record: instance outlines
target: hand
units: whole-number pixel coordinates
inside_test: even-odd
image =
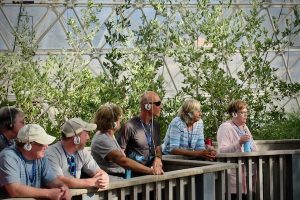
[[[206,149],[209,150],[215,150],[213,146],[207,145],[206,144]]]
[[[250,140],[251,140],[252,136],[251,138],[251,135],[247,134],[245,134],[241,136],[239,142],[240,146],[241,145],[245,143]]]
[[[72,196],[68,187],[64,186],[60,187],[61,191],[63,194],[60,199],[63,200],[71,200]]]
[[[60,187],[62,188],[55,188],[49,189],[49,199],[54,200],[69,200],[71,199],[71,195],[69,191],[70,190],[64,187]]]
[[[207,149],[205,150],[199,151],[199,157],[203,157],[208,160],[211,161],[213,161],[214,160],[216,155],[216,151],[213,149]]]
[[[97,187],[103,189],[107,189],[109,186],[109,177],[107,173],[105,171],[101,170],[99,171],[94,175],[93,179],[96,179],[94,183],[95,183],[95,187]]]
[[[163,166],[160,158],[156,157],[151,168],[153,169],[153,174],[156,175],[160,175],[164,174],[164,172],[162,168]]]

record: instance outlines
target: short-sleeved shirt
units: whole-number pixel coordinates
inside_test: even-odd
[[[193,124],[193,128],[189,132],[186,124],[181,118],[177,116],[171,122],[167,130],[167,132],[164,139],[164,143],[162,145],[162,149],[164,154],[170,154],[173,149],[177,149],[179,148],[184,149],[197,150],[201,150],[205,149],[204,136],[204,129],[203,120],[201,119]]]
[[[122,149],[125,149],[126,156],[145,165],[151,165],[148,161],[155,157],[155,148],[160,145],[160,126],[157,121],[153,120],[153,124],[147,124],[143,123],[140,117],[135,117],[125,123],[125,124],[122,128],[119,135],[118,142]]]
[[[58,142],[50,146],[49,147],[46,151],[46,156],[49,160],[49,162],[54,171],[55,175],[59,176],[74,177],[70,174],[69,169],[69,165],[67,159],[68,154],[64,151],[61,141]],[[79,150],[75,152],[76,153],[72,155],[75,157],[76,167],[76,178],[80,178],[81,176],[81,172],[83,172],[89,176],[92,177],[100,168],[92,157],[90,152],[84,149],[83,150]]]
[[[109,174],[118,173],[124,174],[125,173],[125,169],[117,164],[107,159],[106,156],[114,150],[121,151],[121,150],[117,143],[114,139],[110,137],[106,134],[97,132],[94,136],[92,140],[91,147],[91,153],[93,157],[100,167],[104,170]]]
[[[1,132],[0,135],[0,153],[5,147],[14,146],[15,144],[14,140],[8,140]]]
[[[33,161],[26,160],[16,148],[15,146],[13,147],[5,148],[0,154],[0,186],[1,187],[0,192],[1,196],[8,196],[4,186],[11,183],[18,183],[38,188],[43,188],[49,183],[53,181],[56,177],[54,173],[50,167],[48,160],[44,157]]]

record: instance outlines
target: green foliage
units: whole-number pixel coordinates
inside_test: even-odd
[[[270,138],[279,140],[280,139],[288,139],[286,138],[300,139],[300,113],[298,112],[293,112],[295,113],[290,113],[284,118],[273,122],[267,125],[260,130],[258,135],[254,136],[258,139],[264,140],[266,139],[270,139]]]
[[[21,32],[16,33],[16,39],[19,50],[11,54],[1,53],[0,58],[1,65],[0,74],[0,79],[5,87],[0,88],[0,99],[3,105],[7,105],[7,96],[10,86],[16,97],[16,106],[21,107],[26,114],[27,121],[31,123],[39,123],[47,128],[48,132],[58,135],[60,126],[66,118],[78,116],[88,121],[93,120],[93,114],[101,104],[108,102],[116,103],[124,109],[124,118],[128,119],[139,112],[139,97],[144,91],[151,90],[158,92],[164,100],[164,108],[160,119],[163,135],[169,123],[177,113],[178,108],[186,97],[192,97],[201,101],[206,136],[214,137],[218,127],[228,116],[224,115],[227,105],[231,100],[240,98],[247,101],[250,108],[249,125],[252,132],[258,137],[264,138],[270,135],[274,138],[281,136],[288,138],[279,127],[273,130],[270,122],[286,121],[282,126],[287,128],[289,124],[299,122],[299,118],[291,116],[286,117],[283,108],[278,107],[276,101],[289,97],[294,97],[299,93],[300,87],[298,83],[283,82],[276,75],[276,71],[268,57],[268,50],[273,50],[279,53],[282,47],[290,45],[291,38],[299,34],[300,28],[299,12],[295,7],[294,12],[295,18],[287,20],[284,28],[278,25],[278,17],[273,16],[273,22],[276,29],[275,35],[270,35],[264,27],[265,18],[257,1],[253,1],[253,5],[250,11],[241,11],[228,14],[231,7],[231,0],[219,5],[209,6],[207,0],[200,0],[195,8],[191,8],[187,1],[180,1],[180,4],[172,4],[172,1],[149,1],[155,12],[155,17],[150,19],[142,14],[141,23],[138,28],[131,29],[131,21],[127,18],[127,14],[134,6],[129,2],[123,5],[116,6],[112,17],[103,23],[107,29],[105,36],[107,44],[111,49],[103,55],[99,50],[94,48],[92,44],[100,29],[101,20],[97,18],[97,13],[101,11],[101,6],[97,6],[90,0],[86,9],[82,9],[81,24],[74,19],[69,19],[68,24],[71,30],[67,33],[69,46],[75,51],[66,51],[60,56],[51,55],[45,60],[40,59],[33,56],[36,48],[32,35],[25,23]],[[165,80],[161,71],[165,68],[165,58],[171,58],[177,63],[183,76],[183,86],[173,98],[165,98]],[[103,71],[98,75],[93,75],[89,69],[91,59],[100,60]],[[239,57],[244,64],[234,72],[230,71],[233,64],[232,60]],[[88,60],[84,55],[89,55]],[[271,129],[274,134],[269,134]],[[130,48],[130,52],[124,50]]]

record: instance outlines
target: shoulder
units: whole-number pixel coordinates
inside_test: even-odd
[[[57,143],[50,145],[46,151],[46,154],[59,154],[64,153],[60,142],[57,142]]]
[[[140,122],[140,118],[136,116],[132,118],[125,123],[125,127],[133,127],[139,124]]]
[[[48,149],[52,149],[51,150],[55,149],[59,149],[61,147],[60,142],[61,141],[57,142],[49,146]]]
[[[20,164],[21,162],[22,164],[22,160],[20,156],[17,152],[17,150],[11,147],[10,147],[3,149],[0,154],[0,161],[1,159],[0,165],[1,167],[7,165],[12,166],[14,168]]]
[[[197,126],[203,126],[204,124],[203,120],[201,119],[195,123],[197,123]]]
[[[39,165],[48,167],[47,163],[50,161],[45,157],[43,157],[41,158],[36,160],[38,164]]]
[[[95,143],[97,140],[97,142],[101,142],[107,138],[106,134],[102,134],[98,132],[93,136],[92,143]]]
[[[120,132],[123,133],[131,134],[137,132],[135,131],[141,127],[141,123],[140,118],[136,116],[137,117],[134,117],[127,121],[124,125]]]
[[[232,128],[232,123],[231,125],[230,121],[226,121],[224,122],[220,125],[219,129],[222,128]]]
[[[13,147],[7,147],[9,148],[5,148],[1,151],[0,156],[0,158],[11,158],[11,159],[15,158],[19,158],[18,153],[17,155],[17,150]]]
[[[86,149],[81,149],[83,150],[78,150],[77,153],[81,156],[79,157],[88,158],[86,157],[91,155],[91,152]]]
[[[231,121],[226,121],[222,123],[219,127],[217,133],[217,135],[221,135],[230,133],[235,131],[231,123],[229,122]]]
[[[185,125],[185,124],[181,118],[177,116],[178,117],[176,117],[171,121],[170,126],[174,127],[175,126],[176,126],[181,129],[184,129]]]
[[[94,137],[91,144],[91,150],[94,151],[98,151],[106,147],[108,145],[106,144],[110,142],[110,140],[106,134],[99,134],[97,133]]]

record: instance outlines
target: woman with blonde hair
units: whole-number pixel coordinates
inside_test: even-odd
[[[162,146],[164,155],[165,154],[181,155],[200,158],[204,158],[209,160],[213,160],[217,152],[211,148],[206,149],[204,141],[204,128],[203,121],[201,118],[201,107],[200,102],[194,99],[187,99],[180,108],[177,116],[173,119],[168,128],[167,132],[165,136],[163,145]]]

